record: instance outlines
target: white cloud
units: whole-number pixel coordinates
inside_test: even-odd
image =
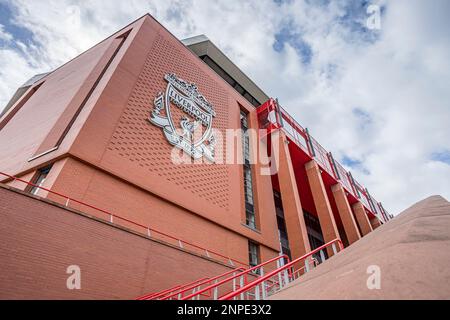
[[[4,45],[0,50],[0,103],[4,106],[16,88],[34,74],[54,68],[80,53],[143,14],[149,12],[179,38],[204,33],[259,85],[270,95],[279,97],[281,102],[323,145],[337,156],[345,155],[363,161],[363,168],[353,170],[354,174],[389,211],[397,213],[415,201],[432,194],[441,194],[450,200],[450,165],[431,160],[430,155],[438,150],[450,150],[450,102],[449,24],[448,15],[450,3],[446,1],[372,1],[385,6],[377,41],[366,41],[358,27],[364,24],[364,8],[358,7],[357,2],[332,1],[327,5],[320,5],[313,1],[288,1],[280,6],[272,1],[166,1],[72,1],[68,0],[48,1],[34,1],[14,0],[15,10],[14,23],[33,31],[33,43],[20,42],[27,48],[21,51]],[[284,49],[278,52],[273,49],[275,37],[289,23],[294,38],[284,44]],[[312,54],[310,63],[306,65],[301,62],[295,42],[296,36],[310,46]],[[363,128],[362,119],[352,112],[356,108],[369,115],[370,119]],[[0,39],[12,41],[10,33],[0,26]],[[368,30],[364,36],[373,36]]]
[[[6,32],[5,33],[4,27],[1,23],[0,25],[0,40],[2,40],[8,42],[12,40],[13,38],[13,37],[10,33]]]

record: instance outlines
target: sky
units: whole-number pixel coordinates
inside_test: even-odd
[[[144,14],[149,13],[180,39],[204,33],[270,96],[276,98],[329,151],[394,215],[427,196],[438,194],[450,199],[450,0],[375,0],[371,1],[289,0],[263,0],[253,1],[231,0],[164,0],[158,1],[144,0],[110,1],[87,0],[0,0],[0,110],[5,106],[17,88],[34,75],[54,69]],[[367,9],[375,4],[380,11],[379,28],[368,27],[367,21],[375,16]]]

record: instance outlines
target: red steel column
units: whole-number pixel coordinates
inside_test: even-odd
[[[350,245],[361,238],[361,234],[360,233],[347,198],[345,191],[340,183],[338,183],[332,186],[332,191],[335,201],[344,229],[346,235]]]
[[[272,143],[278,142],[279,146],[278,173],[278,177],[282,202],[289,242],[289,244],[293,259],[297,258],[311,251],[311,249],[308,237],[300,198],[294,171],[288,146],[288,141],[284,133],[277,130],[272,133]]]
[[[363,205],[359,200],[357,203],[353,204],[352,208],[353,208],[354,213],[359,226],[362,234],[362,236],[364,236],[373,231],[373,229],[365,210],[365,209]]]
[[[370,222],[373,229],[374,230],[379,227],[381,226],[381,224],[380,220],[376,217],[375,217],[371,219],[370,218]]]
[[[339,233],[336,224],[325,188],[318,165],[315,161],[316,160],[312,160],[305,165],[305,166],[308,179],[312,193],[316,209],[321,227],[325,243],[333,240],[337,238],[340,239]],[[328,251],[330,255],[330,250],[328,250]]]

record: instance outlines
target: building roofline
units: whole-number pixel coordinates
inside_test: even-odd
[[[205,35],[202,34],[181,40],[181,42],[198,56],[206,55],[211,59],[225,71],[250,94],[262,104],[270,98],[254,81],[250,78],[230,59]]]

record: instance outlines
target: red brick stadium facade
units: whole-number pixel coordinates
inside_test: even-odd
[[[295,259],[328,242],[338,239],[348,246],[391,218],[381,205],[294,120],[272,99],[260,101],[243,90],[253,85],[243,83],[240,90],[207,62],[210,57],[200,56],[173,36],[150,16],[146,15],[54,71],[37,78],[10,105],[0,119],[1,225],[0,276],[1,298],[111,298],[128,299],[204,277],[210,277],[234,268],[252,266],[278,256],[281,252]],[[173,149],[166,132],[149,120],[157,98],[168,86],[167,77],[170,73],[189,83],[193,83],[208,102],[198,104],[214,106],[214,117],[203,107],[204,116],[224,137],[227,129],[242,129],[244,116],[247,128],[267,130],[267,148],[279,141],[278,171],[272,175],[261,174],[262,164],[221,163],[175,164],[170,157]],[[81,290],[67,290],[65,267],[74,264],[80,266],[83,277]],[[182,109],[172,108],[174,117],[183,118]]]

